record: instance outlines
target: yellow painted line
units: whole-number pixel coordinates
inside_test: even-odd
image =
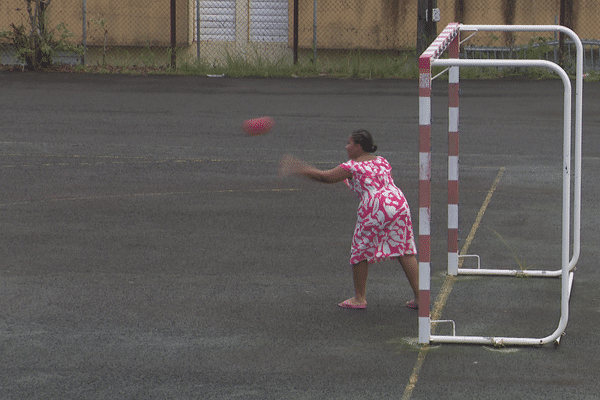
[[[42,204],[52,202],[80,201],[83,200],[95,200],[114,199],[140,197],[176,196],[181,195],[199,195],[208,194],[231,193],[244,193],[267,192],[287,192],[300,191],[301,189],[288,188],[290,189],[262,189],[242,190],[236,189],[214,190],[195,192],[191,191],[181,192],[164,192],[142,193],[106,195],[94,196],[83,196],[47,199],[41,200],[15,202],[13,203],[0,203],[0,207],[8,207],[22,205]]]
[[[481,221],[501,178],[505,171],[506,167],[501,167],[479,211],[475,221],[459,254],[464,256],[467,252],[479,226]],[[456,277],[447,275],[443,283],[441,290],[437,297],[432,310],[430,320],[437,320],[441,319],[442,311],[452,290]],[[411,398],[414,389],[418,381],[419,374],[428,352],[431,347],[428,345],[424,345],[419,352],[416,362],[403,394],[402,400],[407,400]],[[435,323],[430,329],[433,334],[435,330]],[[461,260],[459,267],[463,264]]]
[[[506,167],[502,167],[499,171],[493,184],[489,191],[479,212],[468,236],[462,249],[461,250],[460,255],[465,255],[473,239],[483,217],[483,215],[488,206],[500,180],[505,171]]]

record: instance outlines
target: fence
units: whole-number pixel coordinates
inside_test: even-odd
[[[417,3],[423,0],[175,0],[168,1],[125,0],[48,0],[48,28],[63,23],[72,34],[70,41],[85,47],[83,60],[65,54],[57,61],[65,63],[160,66],[169,66],[176,62],[201,62],[213,65],[223,65],[235,60],[249,61],[268,60],[274,63],[312,62],[320,64],[343,63],[359,54],[363,57],[397,57],[399,53],[414,51],[417,40]],[[600,26],[594,19],[600,14],[600,4],[595,0],[551,0],[540,2],[525,0],[433,0],[442,17],[437,24],[439,31],[452,21],[470,24],[504,24],[535,25],[562,24],[574,30],[587,44],[586,68],[598,69]],[[529,32],[520,34],[477,34],[463,45],[464,56],[477,52],[487,51],[490,57],[502,57],[508,54],[520,54],[527,46],[547,46],[549,57],[559,57],[559,51],[568,56],[568,44],[559,38],[545,37],[543,33]],[[11,32],[11,24],[30,26],[25,0],[3,0],[0,4],[0,31]],[[0,64],[16,63],[10,41],[0,37]]]

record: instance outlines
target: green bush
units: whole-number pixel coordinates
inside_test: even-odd
[[[29,70],[36,70],[50,67],[53,63],[54,58],[57,52],[65,52],[79,55],[83,54],[83,47],[68,43],[68,39],[72,37],[72,33],[68,31],[66,25],[61,23],[53,30],[47,28],[47,14],[49,5],[52,0],[24,0],[26,4],[29,26],[10,24],[12,30],[0,32],[0,36],[11,40],[14,45],[17,59],[25,64],[25,67]]]

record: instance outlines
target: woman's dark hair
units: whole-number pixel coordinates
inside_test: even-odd
[[[364,151],[369,153],[373,153],[377,150],[377,146],[374,142],[372,135],[368,131],[363,129],[359,129],[354,131],[351,136],[354,143],[359,144]]]

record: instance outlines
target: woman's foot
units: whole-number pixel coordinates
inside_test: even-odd
[[[419,309],[418,301],[416,300],[411,300],[406,303],[406,307],[410,309],[417,310]]]
[[[366,301],[362,302],[358,301],[353,297],[353,298],[345,300],[344,302],[338,304],[338,306],[342,308],[357,309],[365,309],[367,304],[367,302]]]

